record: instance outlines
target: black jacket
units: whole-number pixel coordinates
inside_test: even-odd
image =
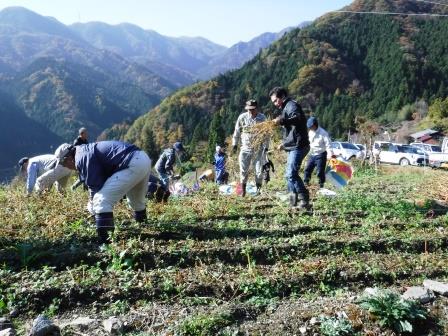
[[[77,146],[85,144],[88,144],[88,140],[84,140],[79,136],[78,138],[74,140],[73,146]]]
[[[296,149],[306,148],[310,145],[306,123],[306,118],[303,111],[296,101],[287,98],[283,104],[282,109],[281,115],[279,117],[279,124],[283,126],[283,146],[286,151],[290,151]]]

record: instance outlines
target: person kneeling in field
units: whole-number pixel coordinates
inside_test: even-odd
[[[155,165],[155,169],[165,189],[169,190],[170,185],[170,181],[174,176],[174,167],[176,159],[176,155],[181,155],[185,150],[181,142],[176,142],[172,147],[164,150],[157,161]]]
[[[55,183],[57,191],[61,193],[65,190],[71,171],[60,164],[57,155],[59,154],[58,150],[64,145],[62,145],[56,150],[55,155],[49,154],[42,155],[30,158],[24,157],[19,162],[20,171],[26,178],[26,191],[27,195],[31,195],[33,191],[39,194],[50,189]]]
[[[72,147],[62,161],[65,167],[78,170],[81,180],[87,185],[90,195],[90,200],[88,205],[89,211],[95,215],[96,224],[99,243],[110,243],[109,233],[114,230],[113,206],[126,195],[130,206],[134,211],[134,217],[137,222],[144,222],[146,218],[146,196],[150,171],[151,161],[147,154],[134,145],[118,141],[100,141],[100,142]]]

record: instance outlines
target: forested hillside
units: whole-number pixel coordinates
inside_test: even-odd
[[[41,58],[19,73],[12,80],[5,83],[4,88],[13,94],[28,116],[64,139],[71,139],[76,135],[79,128],[83,126],[88,128],[93,139],[104,129],[127,118],[134,119],[144,111],[156,105],[160,101],[160,97],[155,94],[148,94],[139,86],[123,82],[110,75],[82,65],[45,58]]]
[[[294,98],[300,101],[306,110],[315,114],[334,137],[340,137],[355,128],[355,117],[360,115],[386,122],[397,120],[399,108],[421,99],[431,103],[435,98],[446,96],[448,89],[448,59],[445,54],[448,49],[448,20],[444,17],[421,17],[389,15],[363,15],[348,13],[331,13],[320,18],[307,28],[294,30],[262,52],[240,69],[179,91],[165,100],[152,111],[135,122],[126,135],[126,139],[136,142],[148,150],[152,150],[151,134],[156,142],[156,147],[162,146],[176,138],[181,138],[188,143],[207,138],[209,125],[215,113],[220,112],[226,132],[230,134],[237,116],[242,111],[245,101],[250,98],[259,99],[264,112],[273,113],[273,108],[267,95],[270,88],[280,85],[287,87]],[[429,3],[401,1],[358,1],[344,9],[356,11],[384,11],[408,13],[445,13],[448,8]]]
[[[227,48],[200,37],[169,37],[129,24],[110,25],[99,22],[66,26],[53,18],[40,15],[22,7],[9,7],[0,11],[0,90],[6,92],[16,108],[0,114],[3,120],[15,111],[37,127],[31,134],[39,133],[41,141],[36,143],[35,150],[42,153],[48,151],[48,143],[56,134],[57,141],[72,141],[79,127],[86,126],[89,130],[90,139],[94,140],[105,129],[103,138],[117,138],[125,133],[129,123],[159,104],[162,99],[177,89],[195,81],[200,70],[208,65],[211,60],[225,54],[225,60],[220,60],[220,71],[239,66],[256,54],[260,47],[265,47],[277,38],[277,34],[268,34],[247,43],[240,43],[238,48]],[[12,169],[11,162],[16,162],[20,157],[21,150],[7,150],[0,165],[0,169]],[[17,118],[13,118],[9,127],[13,129],[21,128]],[[8,140],[7,145],[11,148],[17,148]],[[6,102],[0,101],[6,107]],[[9,166],[3,166],[7,161]]]
[[[175,90],[176,86],[155,74],[143,66],[132,62],[112,52],[95,48],[76,33],[55,19],[42,16],[21,7],[10,7],[0,11],[0,87],[14,97],[17,105],[22,107],[27,116],[56,133],[67,141],[77,134],[78,125],[92,126],[91,134],[94,138],[105,128],[130,116],[136,117],[159,103],[161,99]]]
[[[0,182],[4,182],[4,179],[12,177],[17,171],[13,166],[17,164],[16,157],[31,156],[37,154],[41,154],[43,149],[47,149],[47,152],[53,152],[55,148],[51,145],[62,143],[62,139],[38,123],[28,117],[15,103],[13,98],[0,91],[0,114],[2,117],[0,125],[0,143],[3,144],[0,157]]]
[[[0,117],[2,121],[2,142],[5,146],[0,162],[0,180],[11,176],[13,166],[21,156],[54,152],[54,147],[64,141],[73,141],[81,125],[89,128],[90,139],[94,139],[106,128],[127,119],[134,119],[158,104],[162,99],[175,90],[177,86],[160,77],[143,66],[132,62],[112,52],[95,48],[70,29],[53,18],[45,17],[21,7],[10,7],[0,11],[0,90],[6,93],[0,97]]]

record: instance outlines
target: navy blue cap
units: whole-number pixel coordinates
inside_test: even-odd
[[[318,124],[317,118],[312,116],[313,117],[310,117],[307,121],[307,128],[311,128],[313,125],[317,125],[317,122]]]
[[[177,151],[184,151],[184,148],[181,142],[176,142],[173,146],[173,148]]]

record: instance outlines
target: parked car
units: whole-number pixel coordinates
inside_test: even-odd
[[[347,142],[332,142],[331,145],[332,150],[334,155],[342,157],[345,160],[350,160],[356,158],[361,159],[362,154],[360,149],[358,147],[351,143]]]
[[[414,143],[409,144],[412,146],[418,148],[422,150],[426,153],[428,154],[433,153],[441,153],[442,151],[442,150],[441,146],[431,144],[417,143],[414,142]]]
[[[417,166],[427,165],[429,161],[429,156],[419,149],[409,145],[397,144],[390,143],[382,144],[378,155],[380,162],[385,163],[398,164],[402,166],[413,165],[419,165]]]
[[[370,157],[370,151],[368,151],[366,146],[362,144],[353,144],[357,147],[358,147],[361,152],[360,158],[363,159],[369,159]]]
[[[372,147],[372,154],[376,157],[377,157],[382,149],[388,148],[389,145],[392,144],[390,141],[375,141]]]
[[[418,143],[411,143],[411,146],[421,149],[428,155],[429,165],[433,167],[438,167],[445,166],[448,162],[448,138],[444,138],[441,146],[434,145],[430,144]]]

